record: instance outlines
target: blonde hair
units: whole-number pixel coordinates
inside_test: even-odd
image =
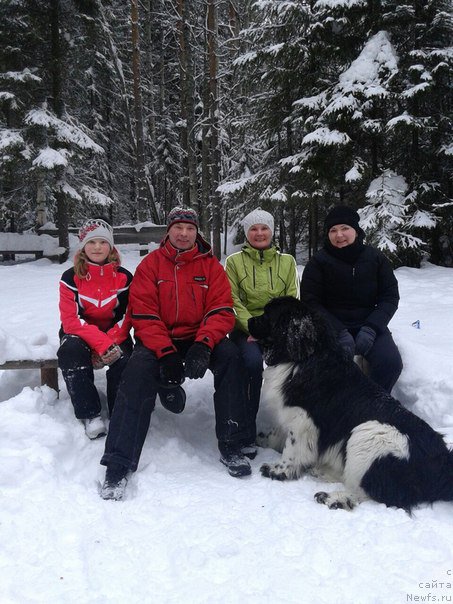
[[[74,260],[74,266],[75,274],[80,278],[86,278],[89,269],[88,265],[89,261],[84,249],[82,249],[75,255]],[[106,263],[113,263],[118,266],[120,265],[121,261],[119,253],[115,247],[113,247],[110,252],[106,260]]]

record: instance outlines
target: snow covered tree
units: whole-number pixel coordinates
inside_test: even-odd
[[[433,0],[417,2],[386,2],[383,22],[390,32],[399,56],[399,72],[391,86],[396,100],[394,114],[386,125],[389,147],[388,165],[404,176],[408,184],[407,199],[413,209],[412,228],[427,245],[428,252],[436,259],[437,242],[441,236],[451,233],[453,225],[452,203],[453,199],[453,166],[451,161],[453,137],[453,92],[451,84],[453,75],[453,59],[451,53],[451,42],[453,38],[453,6],[451,0]]]
[[[377,247],[393,259],[395,264],[408,264],[408,260],[418,265],[418,252],[423,249],[424,241],[412,233],[425,227],[430,228],[434,227],[434,219],[425,212],[420,212],[414,205],[414,199],[407,195],[408,185],[404,178],[387,169],[377,178],[371,182],[366,195],[368,202],[359,212],[361,216],[361,224],[366,234],[367,242]]]
[[[31,226],[35,222],[32,216],[33,206],[34,187],[28,176],[29,160],[23,118],[28,107],[41,95],[42,79],[38,68],[42,45],[41,31],[33,27],[32,20],[26,10],[26,3],[21,0],[4,0],[1,6],[0,35],[3,42],[0,46],[0,229],[14,231]]]
[[[309,249],[316,249],[318,229],[325,213],[333,203],[346,203],[358,207],[371,203],[370,212],[376,210],[376,199],[385,199],[387,194],[374,197],[376,179],[388,184],[390,174],[407,182],[403,211],[394,215],[397,222],[404,216],[401,236],[394,230],[382,233],[381,242],[394,235],[398,258],[402,260],[409,249],[408,262],[417,263],[424,249],[430,251],[426,235],[434,226],[440,214],[450,214],[451,186],[451,163],[447,163],[451,150],[451,70],[452,2],[436,0],[427,3],[353,0],[319,0],[311,3],[300,0],[270,2],[263,0],[254,4],[259,10],[254,25],[244,33],[250,48],[236,63],[244,65],[257,93],[251,95],[250,125],[255,131],[254,142],[261,151],[260,161],[247,178],[225,184],[221,189],[231,194],[241,192],[253,199],[282,200],[292,225],[309,220]],[[386,213],[397,204],[384,204]]]
[[[241,41],[246,50],[235,62],[238,77],[247,80],[246,92],[248,99],[244,106],[244,126],[248,131],[248,144],[236,165],[245,171],[233,182],[226,183],[219,189],[224,193],[245,200],[236,208],[236,215],[242,214],[252,207],[260,205],[275,212],[279,225],[281,246],[295,253],[296,235],[303,230],[294,209],[306,196],[306,182],[303,174],[291,173],[284,159],[292,155],[299,146],[300,134],[293,121],[293,104],[297,99],[302,87],[311,87],[310,66],[306,60],[309,53],[309,38],[310,12],[308,4],[299,1],[289,2],[263,0],[254,4],[249,27],[242,32]],[[289,243],[285,238],[286,222],[290,228]],[[286,212],[290,220],[284,220]]]

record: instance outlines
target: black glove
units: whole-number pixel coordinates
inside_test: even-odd
[[[184,382],[184,368],[181,356],[178,352],[174,352],[161,357],[159,370],[161,382],[163,386],[177,386]]]
[[[196,342],[191,345],[187,352],[185,359],[185,376],[192,379],[202,378],[205,374],[210,362],[211,349],[207,345],[200,342]]]
[[[370,327],[364,325],[359,331],[356,337],[355,342],[355,351],[357,355],[366,356],[371,349],[375,341],[376,335],[376,331]]]
[[[356,345],[353,337],[347,329],[342,329],[338,334],[338,342],[343,349],[349,356],[353,357]]]

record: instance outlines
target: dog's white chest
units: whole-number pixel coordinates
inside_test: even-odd
[[[264,403],[275,410],[281,410],[284,405],[284,401],[282,391],[283,386],[292,372],[294,367],[294,363],[283,363],[273,366],[267,367],[263,373],[263,378],[262,399]]]

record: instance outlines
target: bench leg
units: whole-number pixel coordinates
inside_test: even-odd
[[[41,368],[41,385],[45,385],[53,389],[59,394],[58,379],[58,371],[56,367],[52,367],[50,368]]]

